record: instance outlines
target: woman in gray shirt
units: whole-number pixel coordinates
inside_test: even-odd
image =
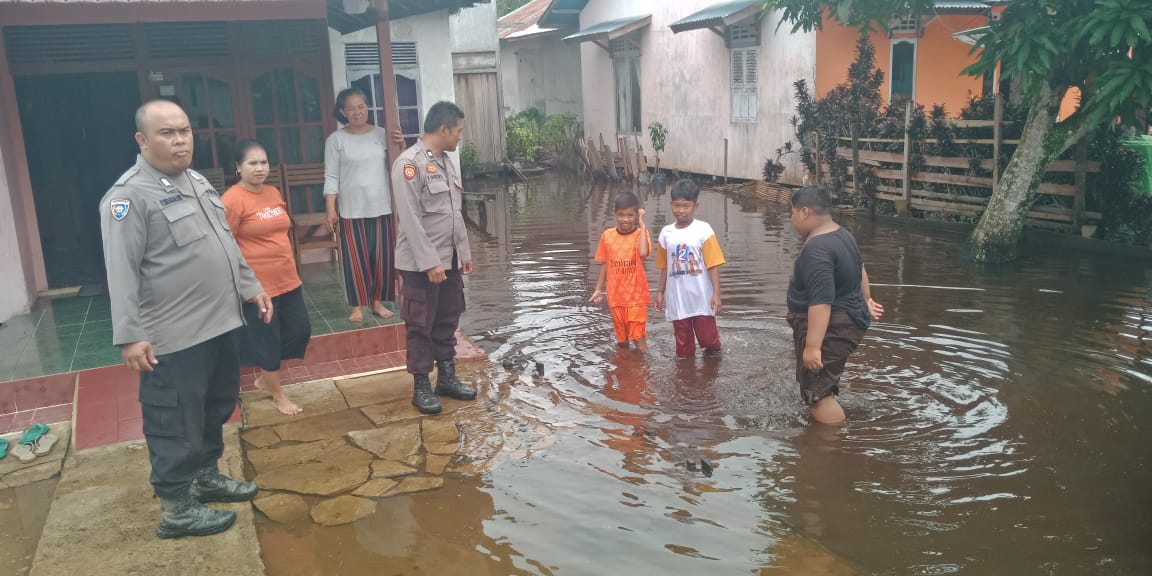
[[[387,163],[388,134],[385,130],[369,122],[369,111],[364,93],[357,88],[348,88],[338,94],[334,117],[345,126],[327,137],[325,151],[325,193],[327,222],[330,230],[339,234],[341,255],[351,322],[363,322],[363,306],[371,307],[373,313],[383,318],[389,318],[394,314],[382,302],[395,302],[394,239],[389,173]],[[403,140],[402,134],[397,129],[392,138]]]

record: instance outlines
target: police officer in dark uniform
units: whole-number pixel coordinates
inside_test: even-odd
[[[414,378],[413,404],[424,414],[435,414],[441,411],[438,395],[464,400],[474,400],[477,392],[456,377],[455,355],[456,337],[460,317],[465,309],[463,276],[472,273],[472,262],[469,241],[462,214],[462,187],[458,172],[446,152],[455,151],[461,139],[464,115],[458,106],[450,102],[439,102],[431,107],[426,116],[423,135],[420,141],[400,155],[393,166],[391,178],[395,197],[398,234],[395,261],[403,281],[401,313],[406,324],[407,342],[407,368]],[[434,393],[429,378],[434,363],[438,374]]]
[[[258,490],[254,484],[232,480],[219,472],[217,463],[223,452],[223,427],[236,407],[239,391],[238,329],[243,325],[242,303],[248,301],[258,304],[267,323],[272,315],[271,302],[241,255],[228,225],[219,193],[199,174],[192,170],[193,137],[188,117],[176,103],[160,100],[143,104],[135,115],[140,153],[136,164],[121,176],[100,203],[101,225],[113,319],[113,343],[121,348],[125,365],[140,372],[140,399],[151,464],[151,482],[164,510],[156,534],[161,538],[210,535],[226,530],[235,521],[235,512],[207,508],[202,502],[234,502],[252,499]]]

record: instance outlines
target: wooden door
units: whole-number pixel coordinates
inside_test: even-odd
[[[477,161],[481,163],[490,163],[503,161],[506,155],[505,151],[502,116],[499,104],[499,88],[496,72],[459,74],[455,75],[457,102],[465,114],[463,139],[476,144],[478,154]]]
[[[49,288],[58,288],[103,283],[105,278],[99,215],[99,201],[121,174],[134,163],[138,148],[134,140],[134,113],[140,102],[137,76],[133,71],[17,77],[15,83],[34,200]]]

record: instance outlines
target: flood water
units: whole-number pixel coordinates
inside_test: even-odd
[[[602,229],[612,225],[613,190],[552,176],[506,190],[495,188],[469,206],[476,271],[467,284],[469,308],[461,329],[492,355],[492,365],[483,369],[492,434],[504,437],[504,455],[483,476],[451,480],[438,492],[382,500],[376,515],[353,525],[311,532],[262,526],[262,543],[270,574],[1145,574],[1152,573],[1152,476],[1147,439],[1152,431],[1152,267],[1126,258],[1041,250],[1010,266],[980,269],[961,261],[962,230],[861,220],[847,223],[859,240],[873,284],[873,294],[888,309],[851,361],[841,387],[848,423],[840,429],[811,425],[793,379],[790,332],[783,319],[790,266],[801,245],[781,207],[704,192],[697,215],[715,228],[728,261],[721,272],[725,311],[719,320],[724,351],[719,358],[674,359],[672,330],[660,314],[650,311],[648,354],[616,350],[608,309],[586,303],[598,269],[591,258]],[[653,233],[671,220],[667,197],[644,196]],[[535,361],[544,363],[544,377],[532,374]],[[655,267],[648,261],[650,284],[656,287]]]

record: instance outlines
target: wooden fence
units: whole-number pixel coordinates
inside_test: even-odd
[[[902,216],[912,209],[923,211],[979,217],[983,212],[999,177],[999,165],[994,159],[999,157],[1001,146],[1019,144],[1018,140],[1000,139],[1002,106],[999,98],[996,103],[996,120],[948,120],[956,128],[994,128],[994,137],[990,139],[953,139],[954,144],[988,146],[993,155],[989,158],[974,159],[956,156],[924,156],[920,161],[921,169],[913,173],[909,169],[912,158],[911,139],[906,135],[911,122],[912,103],[908,104],[904,139],[858,138],[857,158],[860,164],[871,168],[871,173],[878,181],[874,188],[874,198],[892,201]],[[1101,172],[1101,162],[1087,160],[1087,148],[1083,142],[1076,147],[1076,160],[1057,160],[1048,168],[1048,175],[1072,175],[1072,183],[1042,182],[1037,189],[1037,200],[1028,214],[1029,224],[1078,233],[1080,225],[1100,220],[1101,214],[1085,210],[1087,174]],[[837,146],[837,157],[852,160],[851,138],[837,137],[838,142],[850,147]],[[902,144],[902,152],[865,149],[874,146],[891,148]],[[856,188],[853,181],[845,185],[850,190]],[[936,143],[935,139],[925,139],[926,144]],[[849,168],[849,179],[854,171]]]
[[[598,146],[591,137],[579,142],[578,151],[590,174],[595,178],[602,177],[612,180],[638,181],[647,177],[648,167],[642,144],[638,140],[622,137],[618,139],[616,151],[604,143],[604,138],[601,133]]]

